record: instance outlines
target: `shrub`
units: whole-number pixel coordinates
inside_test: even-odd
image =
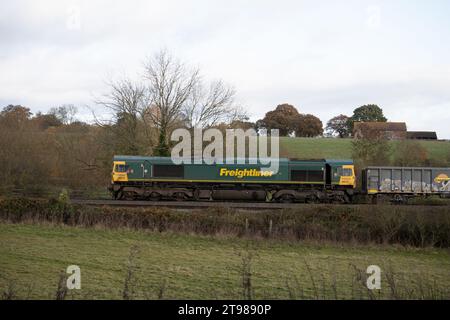
[[[285,240],[303,240],[370,243],[383,244],[397,244],[422,247],[427,246],[450,247],[450,206],[408,206],[328,205],[300,206],[294,209],[282,210],[275,212],[263,212],[244,211],[222,208],[193,210],[188,213],[166,208],[130,208],[73,206],[52,200],[6,199],[0,201],[0,220],[16,223],[25,222],[46,222],[85,227],[126,228],[137,230],[148,230],[156,232],[165,232],[194,233],[204,235],[215,235],[219,234],[242,237],[267,237]]]

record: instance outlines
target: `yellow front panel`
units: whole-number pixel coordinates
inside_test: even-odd
[[[349,176],[341,176],[340,179],[339,185],[348,186],[353,186],[355,189],[356,185],[356,178],[354,169],[354,165],[345,165],[341,168],[346,169],[350,169],[351,171],[351,175]]]
[[[114,161],[113,163],[112,182],[127,182],[128,180],[128,176],[126,172],[118,172],[117,170],[117,166],[120,165],[125,165],[125,162],[123,161]]]

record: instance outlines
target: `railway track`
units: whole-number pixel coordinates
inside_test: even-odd
[[[75,204],[91,206],[108,206],[131,207],[164,207],[180,209],[218,208],[230,208],[252,210],[270,210],[293,209],[306,206],[322,206],[327,204],[314,204],[294,203],[284,203],[248,202],[232,202],[206,201],[202,202],[192,201],[137,201],[115,200],[97,200],[73,199],[70,203]],[[430,207],[430,205],[403,205],[397,204],[391,206],[419,206]],[[374,206],[374,204],[357,204],[361,206]],[[328,204],[329,205],[335,205],[340,206],[346,204]],[[356,204],[347,204],[351,206]],[[383,204],[389,206],[391,204]]]
[[[110,206],[133,207],[167,207],[183,209],[187,209],[192,208],[192,209],[203,208],[234,208],[238,209],[261,210],[284,209],[292,209],[304,204],[296,203],[298,204],[288,203],[270,203],[258,202],[254,203],[242,202],[221,202],[211,201],[207,202],[181,201],[137,201],[115,200],[87,200],[75,199],[70,202],[76,204],[92,206]]]

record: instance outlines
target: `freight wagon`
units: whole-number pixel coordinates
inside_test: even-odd
[[[268,167],[260,164],[252,164],[252,159],[246,159],[246,164],[215,164],[211,165],[203,163],[197,164],[174,164],[170,158],[162,157],[114,156],[112,182],[109,188],[115,199],[178,200],[242,200],[265,201],[294,202],[349,202],[355,187],[355,175],[353,162],[349,160],[311,160],[279,159],[279,172],[270,171]]]
[[[390,196],[395,201],[400,202],[404,202],[407,198],[418,195],[424,195],[439,194],[443,196],[450,196],[450,168],[437,168],[415,167],[368,167],[363,170],[362,175],[362,191],[367,194],[372,195],[375,197],[379,195]]]

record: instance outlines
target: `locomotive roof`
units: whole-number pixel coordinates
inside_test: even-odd
[[[369,167],[365,167],[365,169],[370,170],[384,169],[387,170],[401,170],[399,169],[408,170],[413,170],[411,169],[418,170],[450,170],[450,167],[408,167],[404,167],[384,166],[367,166]]]
[[[325,159],[313,159],[279,158],[279,161],[284,163],[289,162],[301,162],[324,163],[328,163],[336,165],[340,165],[353,164],[352,160]],[[172,162],[172,159],[169,157],[162,157],[140,156],[116,155],[114,157],[114,161],[134,161],[145,160],[154,162],[165,163]],[[245,160],[246,163],[252,160],[258,162],[262,162],[260,161],[267,162],[274,160],[271,158],[235,158],[235,160]],[[195,157],[191,157],[192,161],[196,159]],[[224,162],[226,163],[226,159]]]

